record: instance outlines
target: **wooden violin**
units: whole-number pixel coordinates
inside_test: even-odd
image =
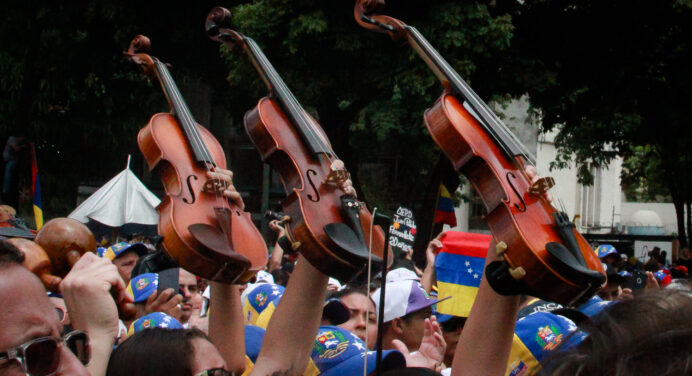
[[[602,286],[606,279],[601,264],[588,243],[569,220],[567,214],[554,208],[543,194],[554,184],[552,178],[543,178],[535,182],[526,174],[526,168],[533,163],[528,151],[461,77],[416,29],[395,18],[376,13],[382,9],[385,0],[357,0],[354,13],[357,22],[367,29],[387,34],[395,40],[407,42],[425,62],[442,83],[444,91],[434,105],[425,111],[425,123],[433,139],[459,172],[465,175],[481,198],[487,211],[486,220],[495,240],[506,245],[506,250],[500,253],[504,260],[488,264],[486,276],[493,289],[502,294],[527,294],[565,305],[576,305],[586,301]]]
[[[127,53],[131,60],[142,67],[147,75],[157,77],[173,112],[153,115],[147,126],[139,131],[137,142],[151,170],[159,174],[167,195],[157,207],[159,215],[158,231],[163,238],[163,248],[183,268],[202,278],[227,283],[245,283],[259,270],[266,266],[268,253],[265,241],[251,220],[250,214],[222,195],[219,186],[223,189],[226,183],[220,180],[209,180],[207,172],[226,168],[226,158],[220,144],[209,131],[195,122],[190,111],[164,63],[144,53],[150,46],[148,38],[140,35],[133,39]]]
[[[211,10],[206,21],[206,30],[211,39],[224,43],[233,49],[245,51],[271,94],[260,99],[256,107],[245,114],[244,125],[247,133],[265,162],[271,165],[279,174],[287,197],[281,202],[285,215],[282,220],[291,248],[298,251],[314,266],[324,273],[342,280],[349,280],[367,264],[370,249],[372,249],[374,263],[381,263],[385,241],[384,233],[381,228],[372,228],[372,216],[363,203],[358,201],[352,194],[346,194],[342,188],[350,175],[332,148],[326,135],[315,119],[305,111],[254,40],[224,26],[230,19],[230,11],[221,7]]]

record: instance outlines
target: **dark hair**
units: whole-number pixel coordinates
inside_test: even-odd
[[[556,376],[569,375],[607,375],[614,376],[639,374],[646,375],[686,375],[692,373],[692,320],[688,317],[692,309],[692,297],[688,293],[663,289],[653,293],[647,293],[632,300],[618,302],[592,319],[584,322],[579,328],[588,335],[576,348],[564,351],[556,351],[546,362],[543,374]]]
[[[197,338],[209,341],[208,337],[201,331],[197,329],[188,329],[184,330],[174,329],[152,328],[140,331],[126,340],[115,349],[111,355],[107,370],[106,376],[188,376],[192,375],[192,365],[194,354],[192,340]]]
[[[290,275],[286,270],[282,269],[275,269],[277,270],[273,270],[270,274],[274,277],[275,284],[280,285],[286,287],[289,279]]]
[[[18,264],[20,265],[24,262],[25,258],[24,254],[15,246],[9,242],[5,240],[0,240],[0,267],[7,266],[6,264]]]

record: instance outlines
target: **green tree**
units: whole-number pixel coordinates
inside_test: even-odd
[[[561,153],[556,165],[574,162],[580,167],[580,178],[588,183],[592,179],[587,169],[607,165],[616,155],[635,158],[644,151],[648,163],[633,160],[627,165],[625,181],[635,176],[649,188],[664,186],[663,194],[669,193],[676,209],[679,238],[683,246],[689,244],[689,226],[685,226],[685,207],[689,208],[692,197],[692,134],[689,130],[690,109],[692,105],[692,74],[689,68],[692,63],[692,25],[689,21],[692,15],[692,2],[685,0],[651,1],[614,1],[596,2],[536,0],[512,3],[516,36],[512,43],[515,59],[512,70],[531,78],[527,90],[532,105],[541,110],[543,130],[559,129],[556,145]],[[687,224],[691,220],[687,209]]]

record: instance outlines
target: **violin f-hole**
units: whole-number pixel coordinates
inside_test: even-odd
[[[317,176],[317,172],[316,171],[312,169],[308,169],[306,175],[307,173],[307,179],[315,194],[314,196],[311,194],[307,194],[307,198],[312,201],[315,202],[319,202],[320,200],[320,195],[316,186],[311,176]]]
[[[512,179],[516,179],[516,175],[515,175],[510,171],[506,173],[506,178],[508,182],[508,183],[518,198],[522,205],[523,206],[520,206],[516,203],[514,203],[514,207],[518,210],[522,212],[525,212],[527,208],[526,204],[522,197],[519,193],[517,189],[512,182],[513,181],[509,178],[511,177]]]
[[[190,175],[186,178],[186,182],[190,196],[190,199],[186,198],[183,198],[182,201],[187,204],[193,204],[196,200],[196,199],[192,186],[191,180],[198,180],[198,178],[194,175]]]

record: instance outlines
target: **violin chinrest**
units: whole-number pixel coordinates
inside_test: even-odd
[[[341,252],[339,256],[357,265],[359,265],[367,261],[369,254],[368,250],[365,244],[363,244],[354,231],[347,225],[338,221],[337,223],[331,223],[324,226],[324,231],[329,238],[340,248]],[[373,254],[372,259],[372,263],[381,263],[383,259]]]
[[[599,271],[591,270],[586,264],[583,258],[577,258],[570,250],[560,243],[555,242],[546,243],[546,250],[558,264],[560,272],[567,279],[577,284],[582,285],[601,286],[606,280],[606,276]]]
[[[225,258],[229,258],[233,263],[246,269],[250,267],[250,261],[243,255],[234,251],[229,244],[227,235],[217,228],[208,224],[202,223],[189,225],[188,229],[196,240],[209,250],[224,256]]]

